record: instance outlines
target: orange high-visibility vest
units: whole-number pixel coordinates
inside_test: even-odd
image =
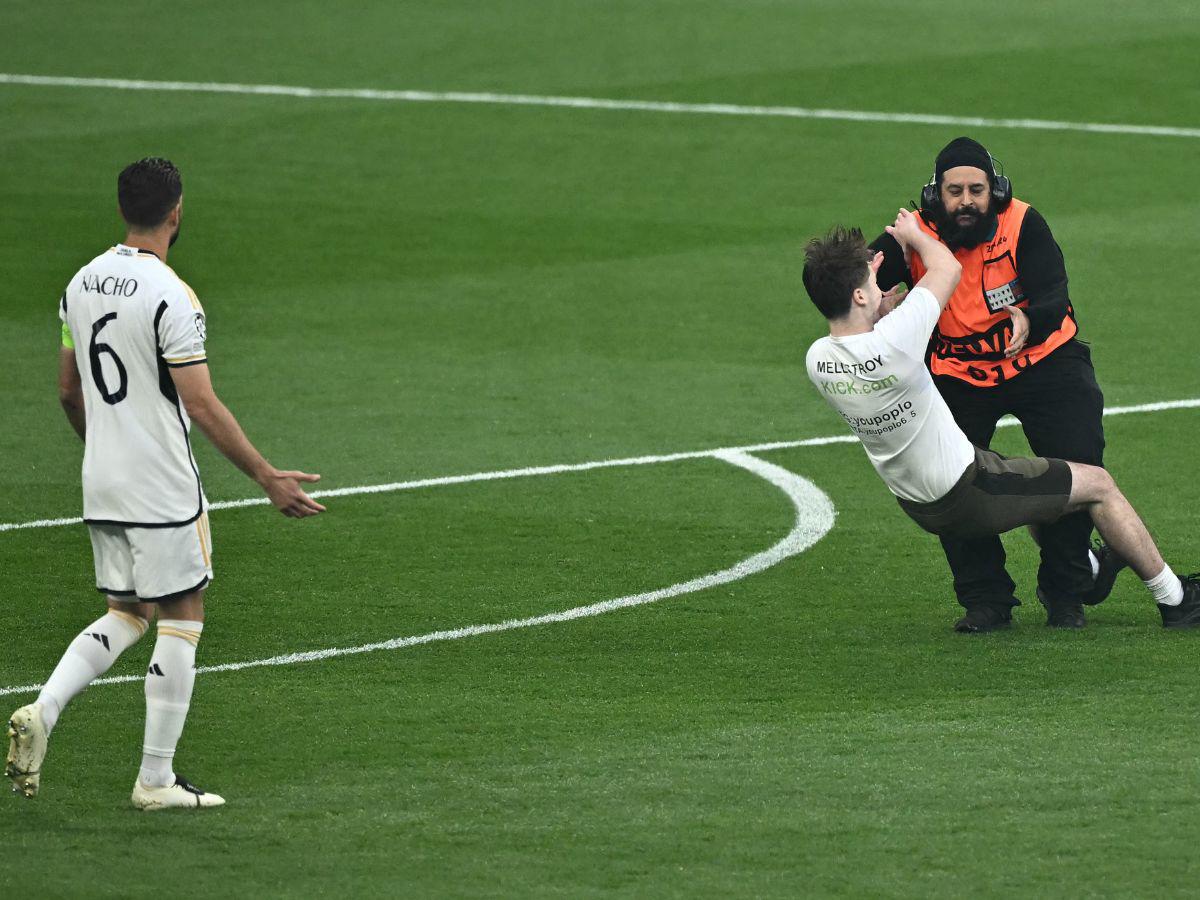
[[[1073,337],[1078,330],[1070,304],[1061,325],[1040,344],[1028,346],[1011,359],[1005,359],[1004,352],[1012,333],[1012,322],[1006,307],[1028,308],[1028,301],[1019,282],[1016,264],[1018,242],[1022,224],[1029,205],[1014,198],[1005,210],[999,214],[996,233],[990,241],[971,249],[961,248],[953,254],[963,267],[960,282],[940,317],[930,343],[930,369],[934,375],[950,375],[981,387],[995,386],[1027,369]],[[909,266],[915,283],[928,271],[919,255],[914,252]],[[921,229],[937,239],[937,230],[919,218]]]

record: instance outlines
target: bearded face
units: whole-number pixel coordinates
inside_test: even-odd
[[[973,249],[991,238],[995,231],[997,219],[997,214],[990,208],[982,212],[976,209],[964,208],[950,214],[943,206],[935,215],[935,223],[940,237],[952,251],[960,248]]]
[[[988,239],[994,232],[997,215],[991,202],[989,176],[980,168],[964,165],[947,169],[942,176],[939,188],[941,208],[935,212],[935,223],[941,238],[953,250],[960,248],[974,248]]]

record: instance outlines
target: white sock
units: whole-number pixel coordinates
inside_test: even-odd
[[[1094,579],[1098,576],[1100,569],[1100,562],[1095,552],[1089,549],[1088,556],[1091,567],[1093,578]]]
[[[37,702],[42,704],[42,716],[47,732],[52,731],[62,711],[71,700],[85,689],[91,682],[109,669],[121,654],[140,638],[147,628],[147,621],[131,614],[110,609],[105,615],[88,626],[71,643],[39,694]]]
[[[146,716],[142,761],[139,776],[146,787],[165,787],[174,783],[175,777],[172,767],[173,756],[186,719],[195,678],[195,655],[203,624],[199,622],[184,620],[159,620],[157,627],[158,635],[145,680]]]
[[[1182,583],[1176,574],[1167,565],[1156,577],[1143,581],[1153,595],[1157,603],[1161,605],[1175,606],[1180,604],[1183,599],[1183,588]]]

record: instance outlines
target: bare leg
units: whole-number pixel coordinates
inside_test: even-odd
[[[1072,486],[1067,512],[1085,509],[1090,513],[1097,530],[1110,547],[1116,551],[1144,581],[1153,578],[1163,571],[1165,563],[1157,547],[1141,519],[1119,489],[1107,471],[1098,467],[1077,463],[1068,463],[1072,472]]]
[[[198,591],[173,601],[167,601],[157,604],[160,618],[185,620],[200,622],[204,622],[204,587]],[[145,605],[153,607],[154,603]]]
[[[155,604],[141,602],[133,598],[128,599],[111,596],[106,596],[108,609],[130,614],[138,617],[148,623],[153,620],[156,610]]]

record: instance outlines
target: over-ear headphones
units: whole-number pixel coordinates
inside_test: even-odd
[[[1003,172],[1003,164],[989,153],[988,156],[991,163],[991,196],[997,212],[1001,212],[1008,206],[1012,199],[1012,187],[1010,179]],[[941,207],[941,200],[940,191],[935,170],[931,178],[924,186],[921,193],[921,209],[930,210]],[[1000,173],[996,168],[998,161],[1000,165]]]

